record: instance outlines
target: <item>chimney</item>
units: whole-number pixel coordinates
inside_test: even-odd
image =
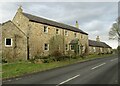
[[[22,13],[23,10],[21,5],[20,5],[17,11],[20,13]]]
[[[76,28],[79,28],[79,25],[77,20],[76,23]]]
[[[96,41],[100,42],[100,40],[99,36],[97,36]]]

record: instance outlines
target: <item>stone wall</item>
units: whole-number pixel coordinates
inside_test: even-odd
[[[85,35],[80,33],[77,33],[77,37],[74,36],[74,34],[75,32],[67,30],[68,32],[68,36],[65,35],[65,29],[60,28],[48,25],[38,23],[34,22],[29,22],[30,28],[31,26],[30,31],[30,37],[29,35],[30,39],[29,41],[30,45],[30,56],[34,57],[35,55],[39,54],[43,56],[50,55],[52,50],[53,49],[51,49],[47,51],[44,50],[44,44],[47,43],[49,44],[49,46],[50,49],[52,45],[50,45],[51,44],[50,42],[53,37],[55,41],[56,36],[57,38],[58,39],[54,42],[58,42],[54,44],[57,44],[58,43],[60,47],[59,46],[59,51],[63,54],[68,54],[72,53],[73,55],[74,51],[71,51],[70,48],[69,44],[71,41],[72,40],[76,38],[78,38],[80,41],[79,45],[82,45],[86,47],[84,48],[88,47],[88,36]],[[48,33],[44,33],[44,26],[48,26]],[[68,51],[65,50],[65,45],[67,44],[68,46]],[[59,34],[56,34],[56,29],[59,29]],[[85,37],[83,38],[81,38],[81,35]],[[55,45],[54,45],[54,46],[58,47]],[[84,50],[83,52],[85,52]]]
[[[99,47],[89,46],[89,54],[105,54],[113,52],[112,51],[112,49],[110,48]]]
[[[8,61],[24,60],[27,60],[27,55],[26,57],[27,53],[26,55],[27,51],[26,38],[24,34],[25,33],[22,33],[20,29],[15,26],[11,21],[9,21],[7,22],[2,25],[2,57]],[[11,38],[12,40],[12,46],[5,46],[5,38]]]

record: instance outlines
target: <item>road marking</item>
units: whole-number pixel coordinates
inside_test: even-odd
[[[16,80],[22,79],[20,78],[16,78]]]
[[[80,76],[81,75],[77,75],[73,77],[66,80],[62,82],[55,86],[58,86],[63,84],[67,82],[76,78]]]
[[[118,59],[116,58],[109,61],[114,61]]]
[[[9,82],[13,80],[8,80]]]
[[[92,68],[92,70],[93,70],[101,66],[106,64],[107,63],[103,63],[99,65]]]

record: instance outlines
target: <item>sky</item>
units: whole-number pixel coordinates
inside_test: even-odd
[[[0,3],[0,23],[7,22],[5,21],[12,20],[17,10],[20,5],[22,6],[24,12],[27,13],[38,16],[52,20],[59,22],[61,22],[70,25],[75,26],[75,22],[78,21],[79,25],[79,28],[84,31],[88,33],[89,35],[89,39],[96,40],[96,36],[100,36],[100,40],[107,43],[108,44],[113,48],[115,48],[119,45],[118,44],[117,40],[109,40],[109,36],[108,34],[111,27],[113,23],[114,23],[118,16],[118,2],[4,2]]]

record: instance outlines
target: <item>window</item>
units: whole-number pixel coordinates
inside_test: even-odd
[[[67,52],[68,49],[68,45],[66,44],[65,49]]]
[[[48,26],[44,26],[44,33],[48,33]]]
[[[5,38],[5,46],[10,47],[8,46],[12,46],[12,39],[10,38]]]
[[[100,50],[101,53],[103,51],[101,47]]]
[[[74,45],[71,45],[71,50],[74,50]]]
[[[60,44],[58,47],[59,51],[60,49]]]
[[[91,52],[91,47],[89,47],[89,52]]]
[[[83,52],[85,52],[85,46],[83,46],[82,49]]]
[[[82,39],[86,38],[84,36],[86,35],[81,34],[81,39]]]
[[[93,51],[96,52],[96,48],[94,47],[93,46]]]
[[[74,36],[77,37],[77,33],[74,32]]]
[[[81,35],[81,39],[83,39],[83,35]]]
[[[49,44],[44,44],[44,50],[49,50]]]
[[[68,31],[65,30],[65,35],[68,36]]]
[[[56,34],[59,34],[59,29],[56,29]]]

